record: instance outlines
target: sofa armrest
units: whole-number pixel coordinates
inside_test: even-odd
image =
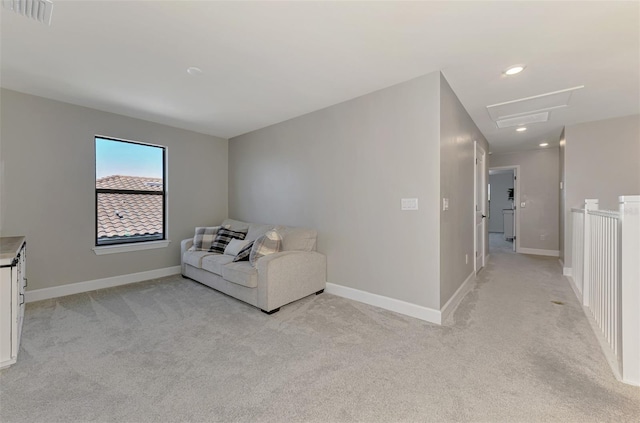
[[[185,271],[184,262],[183,260],[184,254],[193,244],[193,238],[188,238],[190,239],[185,239],[181,241],[181,247],[180,260],[182,269],[182,273],[184,276]]]
[[[324,289],[326,284],[326,255],[317,252],[297,251],[285,251],[268,255],[261,258],[257,261],[256,266],[258,273],[258,305],[262,310],[270,311]]]

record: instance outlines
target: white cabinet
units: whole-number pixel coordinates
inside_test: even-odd
[[[0,242],[0,369],[16,363],[20,342],[25,303],[25,290],[27,283],[26,272],[26,241],[24,237],[1,237]]]

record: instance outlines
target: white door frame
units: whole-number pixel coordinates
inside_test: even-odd
[[[477,174],[478,176],[477,167],[478,151],[480,151],[483,158],[482,162],[483,164],[484,181],[483,190],[484,206],[484,215],[487,216],[487,189],[488,183],[487,176],[488,172],[487,167],[487,155],[485,150],[480,146],[478,142],[474,140],[474,163],[473,167],[474,179],[473,225],[474,239],[473,251],[474,261],[474,273],[478,273],[478,267],[476,249],[478,245],[477,224],[477,213],[476,206],[479,202],[477,196],[478,192],[477,185],[478,187]],[[486,249],[488,229],[487,221],[486,217],[482,219],[483,242],[480,253],[481,265],[480,269],[484,268],[486,264]]]
[[[489,170],[513,170],[515,178],[515,186],[514,184],[515,191],[514,200],[515,208],[514,212],[515,232],[515,243],[514,241],[515,252],[518,253],[520,249],[520,182],[521,180],[520,165],[511,165],[507,166],[490,167]]]

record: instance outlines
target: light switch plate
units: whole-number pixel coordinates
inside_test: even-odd
[[[405,211],[406,210],[418,210],[418,199],[416,198],[405,198],[401,199],[401,210]]]
[[[443,211],[447,211],[449,208],[449,199],[447,198],[443,198],[442,201],[442,209]]]

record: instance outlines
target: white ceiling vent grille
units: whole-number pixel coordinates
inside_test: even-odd
[[[496,121],[498,128],[504,128],[524,125],[534,123],[544,122],[548,121],[549,116],[549,112],[542,112],[540,113],[520,116],[512,118],[508,118]]]
[[[2,0],[3,6],[4,8],[26,17],[27,17],[50,26],[53,6],[52,1],[48,0]]]
[[[572,96],[573,92],[585,86],[579,86],[562,90],[524,98],[491,105],[487,106],[487,110],[492,120],[494,120],[499,128],[503,128],[548,121],[549,115],[551,111],[568,107]]]

